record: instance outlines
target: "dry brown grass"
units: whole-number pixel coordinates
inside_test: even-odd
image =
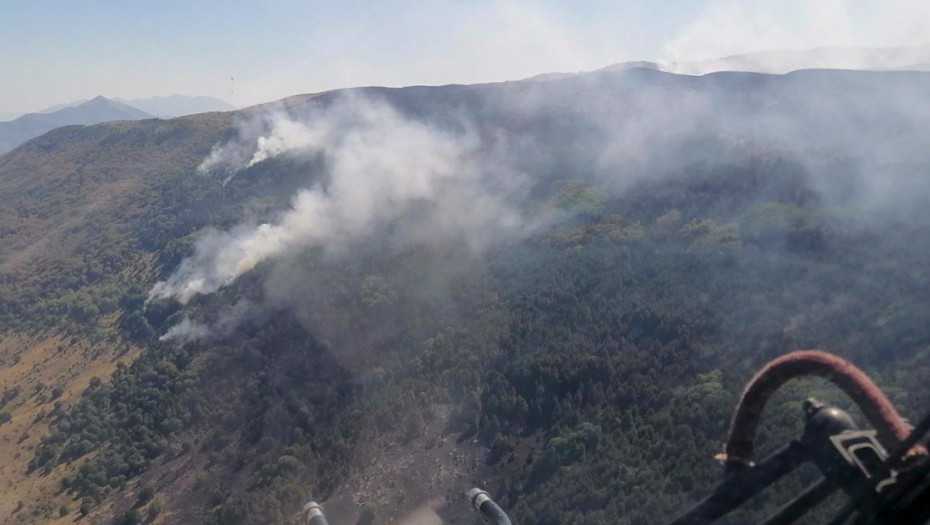
[[[140,352],[136,347],[121,356],[117,356],[117,347],[100,347],[98,343],[58,335],[44,336],[28,336],[20,334],[4,334],[0,343],[0,389],[21,388],[21,394],[4,408],[13,417],[9,423],[0,426],[0,518],[0,524],[39,523],[71,523],[77,516],[78,503],[59,491],[60,478],[73,473],[79,464],[62,465],[46,476],[35,473],[27,475],[28,464],[40,440],[48,431],[47,417],[42,417],[53,409],[55,400],[47,399],[54,385],[62,386],[63,392],[57,400],[67,407],[76,402],[92,377],[107,378],[116,368],[118,362],[131,363]],[[32,513],[36,508],[44,504],[52,505],[54,519],[50,520]],[[64,503],[71,511],[63,518],[58,518],[58,507]],[[38,384],[46,385],[40,392],[35,388]],[[23,507],[16,511],[20,501]]]

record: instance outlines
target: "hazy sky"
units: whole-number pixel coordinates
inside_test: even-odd
[[[930,41],[930,0],[395,0],[163,0],[159,1],[73,0],[0,0],[0,111],[23,112],[98,95],[131,99],[176,93],[217,96],[239,107],[298,94],[349,86],[469,83],[523,78],[544,72],[588,70],[627,60],[689,60],[776,48],[802,49],[824,45],[900,45]]]

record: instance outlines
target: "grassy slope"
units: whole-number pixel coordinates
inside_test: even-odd
[[[79,291],[92,295],[116,287],[146,286],[156,277],[154,260],[133,235],[134,220],[143,210],[155,187],[179,171],[192,172],[223,130],[231,124],[228,115],[210,114],[170,121],[118,122],[86,127],[68,127],[49,133],[0,158],[0,300],[4,316],[0,338],[0,387],[3,391],[19,388],[23,393],[3,409],[12,415],[11,423],[0,426],[0,439],[3,443],[0,472],[5,481],[0,488],[0,519],[4,524],[41,519],[30,514],[37,505],[54,506],[55,517],[61,502],[77,509],[72,500],[58,491],[58,479],[75,468],[62,466],[48,476],[26,476],[27,463],[37,442],[47,429],[42,415],[53,411],[57,400],[64,411],[78,399],[92,377],[108,378],[118,363],[131,364],[140,350],[117,333],[114,327],[118,313],[78,320],[51,305]],[[63,391],[56,400],[50,399],[55,386]],[[22,511],[12,512],[20,500],[26,505]]]

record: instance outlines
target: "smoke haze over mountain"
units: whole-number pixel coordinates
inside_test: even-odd
[[[927,3],[913,0],[842,0],[765,2],[761,0],[691,0],[667,4],[518,0],[456,4],[427,4],[410,0],[361,10],[345,5],[267,1],[260,13],[243,14],[213,0],[193,6],[177,6],[169,12],[154,6],[112,6],[108,10],[59,5],[54,16],[70,21],[48,31],[48,12],[40,7],[19,3],[8,13],[22,24],[1,37],[10,51],[4,71],[10,81],[0,87],[3,110],[27,112],[65,100],[87,99],[99,93],[111,93],[129,100],[176,92],[206,94],[243,106],[282,98],[296,93],[317,92],[351,86],[469,83],[517,79],[552,71],[582,72],[618,62],[635,60],[694,61],[765,50],[804,49],[825,46],[885,47],[926,43]],[[130,17],[137,26],[131,36],[109,31]],[[163,38],[166,25],[176,28],[163,47],[152,49],[151,40]],[[50,44],[44,47],[21,46],[38,33]],[[120,66],[101,69],[92,65],[93,59]],[[247,46],[238,35],[251,35]],[[150,61],[132,58],[149,55]]]
[[[576,174],[597,182],[611,199],[619,199],[642,181],[674,180],[713,166],[747,166],[766,158],[781,158],[796,164],[798,173],[823,204],[848,210],[862,227],[875,228],[879,221],[924,221],[916,214],[928,189],[911,171],[921,164],[929,121],[927,94],[918,87],[927,82],[927,74],[905,73],[881,77],[869,73],[807,72],[780,77],[727,73],[697,79],[644,70],[592,73],[562,80],[462,89],[457,104],[434,106],[432,94],[421,96],[410,90],[341,92],[291,108],[273,107],[241,115],[236,138],[216,146],[199,167],[200,176],[212,176],[228,182],[238,174],[279,157],[320,161],[324,173],[293,195],[290,206],[271,221],[244,220],[232,229],[202,231],[190,256],[166,279],[152,287],[148,300],[173,298],[185,305],[196,296],[214,293],[263,263],[283,261],[313,246],[335,256],[371,235],[395,246],[433,245],[455,240],[479,254],[495,244],[525,236],[552,220],[554,210],[520,205],[529,193],[550,191],[546,181]],[[720,210],[720,221],[739,220],[739,210]],[[202,337],[192,325],[177,328]]]
[[[214,150],[199,168],[202,173],[222,170],[226,177],[279,155],[321,155],[330,169],[327,178],[295,194],[291,207],[272,223],[244,224],[228,231],[211,231],[200,237],[192,257],[185,260],[173,275],[153,288],[149,298],[175,297],[184,304],[196,295],[213,293],[261,263],[312,245],[334,250],[367,234],[375,226],[398,221],[416,208],[427,212],[419,217],[420,224],[401,224],[395,238],[401,242],[415,242],[436,234],[459,235],[464,243],[479,251],[505,233],[518,231],[526,225],[524,219],[505,203],[509,192],[520,185],[520,177],[479,151],[474,133],[465,125],[459,133],[452,133],[401,116],[387,104],[348,95],[303,122],[280,112],[259,116],[260,123],[250,122],[240,125],[240,137]],[[268,132],[256,138],[250,135],[260,127]]]
[[[664,45],[663,62],[706,60],[753,52],[780,50],[802,50],[828,46],[851,47],[876,47],[911,46],[927,43],[925,29],[930,21],[930,6],[924,2],[909,0],[874,1],[842,0],[767,2],[763,0],[715,0],[704,5],[694,20]]]

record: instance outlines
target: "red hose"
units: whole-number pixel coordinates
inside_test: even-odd
[[[890,453],[910,434],[910,427],[906,424],[888,398],[867,375],[848,361],[834,355],[816,350],[806,350],[793,352],[773,360],[758,372],[744,389],[734,414],[723,455],[717,457],[729,464],[750,464],[754,451],[754,436],[765,405],[772,394],[790,379],[805,376],[817,376],[828,380],[843,390],[862,410],[869,423],[876,429],[878,439]],[[915,446],[909,453],[915,454],[928,452],[923,446]]]

